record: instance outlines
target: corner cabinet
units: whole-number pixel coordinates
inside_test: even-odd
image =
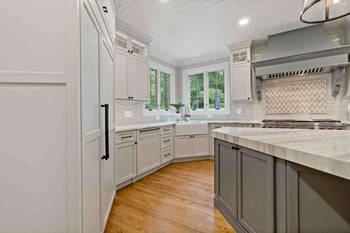
[[[176,136],[175,141],[175,158],[184,158],[200,156],[207,156],[208,154],[208,135],[189,135],[187,136]]]
[[[148,102],[150,97],[149,82],[149,63],[148,46],[141,43],[124,33],[117,32],[116,37],[116,50],[115,73],[115,96],[117,99],[128,100],[141,101]]]
[[[252,100],[251,81],[251,73],[250,52],[250,48],[246,48],[238,50],[232,52],[230,60],[231,62],[231,100],[236,101],[248,101]]]

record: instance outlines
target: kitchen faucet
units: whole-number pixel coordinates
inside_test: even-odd
[[[186,106],[185,108],[184,119],[185,121],[189,121],[190,119],[191,115],[189,114],[190,110],[189,106]]]

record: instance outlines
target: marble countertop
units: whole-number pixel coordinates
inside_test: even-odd
[[[136,124],[132,125],[116,126],[115,131],[118,132],[128,131],[135,130],[139,130],[148,128],[159,127],[168,126],[177,124],[177,122],[175,121],[168,121],[166,122],[160,122],[152,123]]]
[[[175,121],[169,121],[165,122],[146,123],[142,124],[134,124],[130,125],[116,126],[115,132],[119,132],[135,130],[139,130],[147,128],[158,127],[173,125],[175,125],[179,122]],[[205,122],[209,124],[226,124],[230,123],[243,124],[259,124],[262,122],[258,121],[245,121],[225,120],[210,120],[212,121],[204,120],[192,120],[195,122]]]
[[[267,154],[289,161],[350,180],[350,131],[331,131],[315,130],[293,129],[278,129],[256,128],[247,128],[225,127],[213,131],[213,137],[226,141]]]

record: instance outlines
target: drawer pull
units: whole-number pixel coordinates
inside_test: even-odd
[[[165,143],[172,141],[168,139],[169,140],[162,141]]]
[[[159,128],[152,128],[150,129],[140,130],[141,133],[144,132],[152,131],[159,130]]]
[[[165,129],[162,131],[166,132],[170,131],[170,129]]]
[[[171,153],[167,153],[169,154],[165,154],[164,157],[167,157],[171,155]]]
[[[121,139],[132,138],[132,136],[124,136],[122,137],[121,138]]]

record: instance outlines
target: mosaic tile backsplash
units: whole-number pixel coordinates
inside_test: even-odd
[[[327,81],[324,79],[314,79],[316,80],[309,79],[311,80],[287,81],[289,82],[281,81],[266,81],[264,86],[265,90],[266,104],[266,114],[275,115],[288,114],[323,113],[327,113]]]

